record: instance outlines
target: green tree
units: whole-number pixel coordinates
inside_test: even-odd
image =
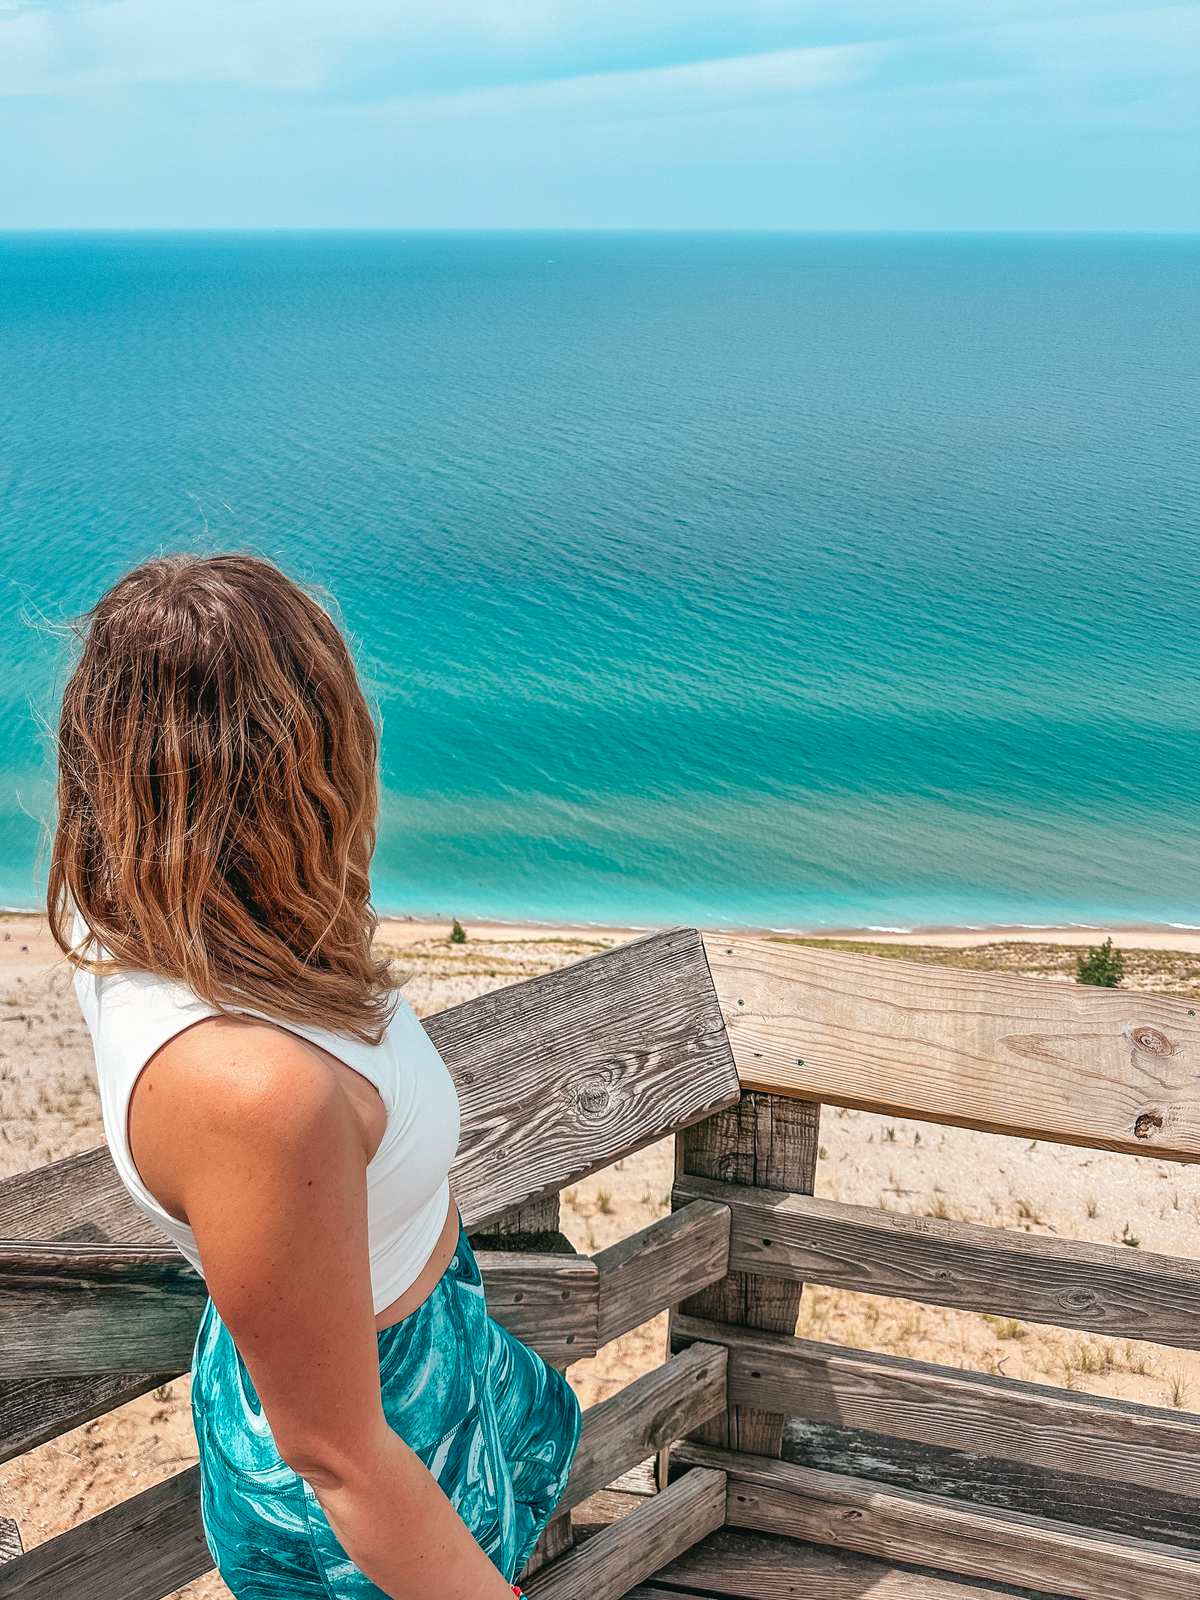
[[[466,942],[467,936],[465,931],[462,925],[458,919],[454,917],[451,931],[449,937],[449,942],[453,944],[460,944]]]
[[[1114,949],[1110,936],[1099,947],[1091,947],[1077,959],[1077,981],[1082,984],[1107,987],[1119,987],[1124,975],[1124,965],[1121,951]]]

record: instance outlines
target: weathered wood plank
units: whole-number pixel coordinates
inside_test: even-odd
[[[786,1424],[782,1458],[820,1471],[867,1479],[877,1486],[937,1495],[983,1507],[1052,1517],[1055,1521],[1175,1546],[1200,1553],[1200,1502],[1189,1497],[1058,1469],[1043,1468],[844,1426],[793,1417]]]
[[[820,1108],[815,1104],[749,1092],[734,1106],[685,1131],[676,1140],[676,1171],[681,1183],[721,1178],[725,1183],[711,1186],[736,1192],[735,1185],[755,1185],[764,1190],[813,1192],[818,1154]],[[791,1333],[795,1330],[801,1290],[793,1278],[730,1261],[727,1276],[684,1301],[671,1319],[681,1312],[725,1322]],[[760,1454],[777,1454],[781,1448],[784,1418],[780,1415],[736,1406],[698,1432],[700,1438]],[[687,1205],[678,1183],[671,1207],[676,1210]]]
[[[121,1328],[132,1317],[139,1341],[160,1341],[159,1355],[171,1361],[171,1370],[86,1373],[68,1376],[0,1377],[0,1462],[13,1458],[167,1382],[187,1370],[204,1293],[200,1294],[184,1325],[177,1307],[165,1316],[145,1303],[124,1306],[117,1314]],[[504,1284],[501,1269],[481,1250],[480,1255],[497,1319],[540,1349],[545,1358],[563,1366],[589,1352],[596,1342],[592,1314],[579,1295],[566,1310],[554,1302],[548,1321],[540,1309],[553,1294],[547,1286],[526,1295],[521,1262],[510,1263],[517,1276]],[[44,1371],[52,1346],[57,1364],[74,1368],[90,1363],[90,1333],[81,1342],[76,1329],[68,1329],[62,1313],[71,1307],[69,1298],[60,1304],[43,1300],[41,1320],[49,1326],[33,1360]],[[12,1370],[17,1363],[28,1364],[22,1353],[37,1341],[33,1315],[34,1300],[22,1292],[13,1309],[25,1331],[23,1339],[0,1346],[0,1370]],[[182,1260],[167,1246],[161,1259],[173,1270]],[[88,1314],[102,1323],[104,1313],[95,1299]],[[0,1265],[0,1315],[4,1310],[3,1269]],[[576,1260],[567,1241],[556,1236],[570,1258]],[[123,1303],[125,1292],[118,1283],[114,1292]],[[65,1350],[58,1344],[60,1333],[68,1338]],[[543,1242],[553,1242],[554,1236],[540,1235]],[[124,1339],[119,1327],[114,1338]]]
[[[189,1368],[197,1325],[207,1297],[203,1282],[171,1247],[132,1245],[0,1245],[0,1319],[7,1329],[0,1350],[0,1379],[14,1379],[152,1370],[176,1375]],[[492,1316],[560,1366],[596,1352],[598,1319],[598,1270],[589,1257],[482,1252],[478,1256]]]
[[[626,1600],[1006,1600],[1011,1597],[1039,1600],[1025,1591],[915,1573],[912,1569],[888,1568],[845,1553],[815,1551],[814,1547],[796,1545],[805,1555],[802,1563],[773,1574],[752,1589],[737,1586],[737,1573],[732,1569],[713,1575],[726,1587],[700,1590],[652,1581],[633,1588]],[[786,1572],[794,1572],[794,1583],[787,1583]],[[1042,1600],[1057,1600],[1043,1595]]]
[[[138,1244],[0,1244],[0,1320],[6,1331],[0,1350],[0,1380],[120,1372],[169,1371],[177,1375],[189,1366],[199,1318],[207,1297],[203,1281],[171,1246]]]
[[[1200,1007],[1186,999],[1076,985],[806,948],[782,941],[707,935],[705,945],[744,1086],[878,1112],[1190,1162],[1200,1159]]]
[[[522,1583],[570,1549],[574,1541],[572,1522],[569,1512],[556,1514],[548,1524],[539,1539],[532,1554],[523,1571],[518,1577]]]
[[[609,1525],[533,1578],[527,1588],[531,1600],[616,1600],[718,1526],[724,1519],[726,1495],[724,1475],[718,1471],[700,1470],[687,1472],[666,1490],[647,1499],[625,1518]]]
[[[656,1494],[659,1488],[653,1460],[645,1459],[621,1472],[611,1481],[606,1490],[589,1498],[589,1507],[606,1492],[624,1498]]]
[[[823,1548],[781,1536],[724,1528],[706,1538],[654,1576],[650,1583],[631,1592],[631,1600],[688,1600],[680,1591],[690,1587],[706,1596],[730,1596],[742,1600],[1053,1600],[1009,1585],[985,1584],[910,1567],[903,1568],[854,1553]]]
[[[0,1239],[162,1245],[166,1236],[137,1208],[119,1179],[106,1146],[101,1147],[0,1180]]]
[[[471,1242],[473,1250],[516,1250],[525,1252],[575,1253],[574,1248],[560,1231],[561,1214],[560,1195],[554,1193],[518,1206],[491,1220],[485,1229],[471,1233]]]
[[[581,1441],[563,1499],[563,1509],[576,1505],[613,1482],[619,1475],[712,1416],[724,1410],[726,1352],[720,1347],[693,1344],[689,1349],[586,1411]]]
[[[11,1518],[0,1515],[0,1565],[23,1554],[23,1546],[17,1522]]]
[[[0,1568],[0,1600],[63,1600],[69,1596],[86,1596],[88,1600],[159,1600],[213,1567],[200,1520],[198,1470],[195,1466],[41,1544]]]
[[[624,1517],[657,1492],[657,1486],[652,1484],[645,1492],[614,1487],[600,1491],[590,1497],[571,1513],[576,1540],[591,1538],[599,1528]]]
[[[813,1547],[797,1545],[806,1554],[803,1564],[774,1574],[775,1583],[759,1583],[753,1590],[737,1587],[737,1576],[733,1569],[716,1575],[726,1588],[702,1590],[664,1585],[654,1580],[631,1589],[627,1600],[1004,1600],[1013,1596],[1036,1600],[1026,1591],[917,1574],[910,1569],[887,1568],[844,1553],[815,1551]],[[789,1570],[795,1573],[795,1581],[788,1585],[784,1573]],[[1057,1600],[1043,1595],[1040,1600]]]
[[[513,1206],[555,1191],[736,1100],[740,1086],[698,930],[679,928],[633,941],[560,970],[492,992],[428,1019],[427,1030],[453,1071],[463,1104],[463,1136],[452,1179],[467,1225],[477,1228]]]
[[[598,1271],[589,1257],[561,1255],[526,1255],[518,1253],[480,1252],[477,1258],[482,1273],[489,1312],[501,1324],[540,1353],[552,1364],[561,1367],[596,1352],[598,1320]]]
[[[1200,1592],[1200,1557],[1173,1547],[1079,1528],[1037,1517],[967,1505],[947,1498],[879,1488],[868,1481],[821,1472],[765,1457],[751,1457],[688,1443],[678,1446],[678,1460],[728,1472],[728,1524],[847,1549],[883,1560],[923,1566],[990,1581],[1012,1584],[1078,1600],[1191,1600]]]
[[[83,1377],[0,1380],[0,1464],[57,1437],[179,1376],[169,1372],[104,1375],[91,1375]]]
[[[722,1279],[727,1272],[729,1245],[729,1211],[722,1206],[705,1203],[680,1209],[594,1256],[599,1273],[599,1341],[602,1345],[637,1326],[702,1287]]]
[[[729,1347],[729,1394],[735,1403],[778,1410],[796,1416],[1065,1472],[1087,1474],[1120,1483],[1200,1497],[1200,1416],[779,1335],[760,1333],[681,1316],[672,1330],[678,1347],[697,1341]]]
[[[1188,1348],[1200,1346],[1200,1263],[1136,1250],[1069,1241],[975,1225],[885,1213],[871,1208],[687,1178],[676,1181],[675,1196],[680,1205],[702,1198],[731,1205],[731,1264],[737,1269],[895,1297]]]
[[[638,939],[545,975],[494,991],[428,1018],[423,1025],[450,1067],[460,1093],[463,1132],[452,1176],[459,1207],[471,1232],[713,1112],[736,1101],[740,1088],[698,930],[679,928]],[[161,1235],[132,1207],[104,1151],[98,1150],[0,1182],[0,1238],[161,1243]]]
[[[653,1583],[639,1585],[628,1593],[632,1600],[711,1600],[711,1597],[707,1597],[690,1590],[664,1589]]]

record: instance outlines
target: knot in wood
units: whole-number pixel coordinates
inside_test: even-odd
[[[616,1119],[632,1099],[632,1090],[621,1082],[616,1068],[604,1068],[588,1073],[566,1087],[565,1096],[576,1121],[590,1127],[601,1126]]]
[[[1136,1138],[1144,1140],[1152,1139],[1155,1133],[1164,1127],[1164,1114],[1157,1110],[1150,1110],[1142,1113],[1136,1118],[1133,1131]]]
[[[1167,1055],[1173,1053],[1173,1046],[1170,1040],[1159,1030],[1149,1026],[1139,1026],[1132,1031],[1131,1038],[1134,1048],[1156,1055]]]
[[[1084,1287],[1075,1289],[1067,1290],[1061,1295],[1061,1300],[1064,1307],[1076,1313],[1095,1311],[1099,1304],[1097,1293]]]

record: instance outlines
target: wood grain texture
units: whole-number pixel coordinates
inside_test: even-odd
[[[165,1235],[136,1207],[117,1174],[105,1145],[88,1151],[0,1180],[0,1240],[30,1240],[161,1245],[168,1242]]]
[[[878,1112],[1191,1162],[1200,1159],[1200,1008],[1195,1001],[804,948],[780,941],[707,935],[706,949],[743,1085]]]
[[[555,1191],[736,1100],[740,1087],[700,937],[696,929],[680,928],[642,938],[536,978],[492,992],[429,1019],[425,1027],[454,1074],[462,1102],[463,1135],[452,1177],[467,1225],[476,1229],[510,1208]]]
[[[676,1171],[686,1183],[694,1173],[701,1179],[722,1179],[721,1190],[743,1184],[772,1189],[812,1193],[818,1156],[820,1106],[765,1094],[745,1093],[738,1104],[685,1131],[676,1140]],[[682,1301],[679,1311],[720,1321],[791,1333],[795,1330],[801,1291],[794,1279],[736,1267],[731,1258],[726,1277]],[[738,1406],[697,1431],[701,1439],[761,1454],[777,1454],[781,1448],[784,1420],[779,1414]],[[677,1190],[671,1204],[676,1211],[688,1206]]]
[[[0,1464],[5,1462],[170,1381],[179,1374],[169,1372],[104,1375],[90,1375],[85,1377],[0,1380]]]
[[[685,1178],[676,1181],[675,1196],[680,1205],[702,1198],[731,1205],[731,1263],[735,1268],[866,1292],[1188,1348],[1200,1346],[1200,1263],[1126,1248],[1081,1243],[975,1225],[899,1215],[834,1202]]]
[[[555,1515],[542,1533],[530,1558],[518,1579],[523,1583],[551,1562],[565,1554],[572,1546],[574,1541],[572,1521],[568,1511]]]
[[[560,1196],[555,1193],[514,1208],[491,1220],[485,1229],[472,1232],[470,1241],[474,1250],[519,1250],[523,1251],[560,1250],[564,1253],[574,1253],[573,1248],[560,1232],[561,1212]]]
[[[562,1502],[564,1508],[574,1506],[615,1481],[619,1475],[726,1407],[726,1351],[719,1347],[693,1343],[692,1347],[586,1411],[581,1441]]]
[[[902,1568],[851,1552],[831,1550],[781,1536],[724,1528],[706,1538],[657,1574],[648,1585],[633,1591],[629,1600],[685,1600],[676,1588],[746,1600],[1051,1600],[1008,1585],[985,1584],[910,1567]]]
[[[821,1471],[870,1480],[875,1486],[938,1495],[982,1507],[1052,1517],[1055,1521],[1180,1547],[1200,1554],[1200,1503],[1193,1498],[1083,1474],[1033,1466],[830,1423],[821,1423],[793,1417],[787,1421],[782,1458]]]
[[[693,1318],[679,1318],[672,1331],[680,1348],[694,1340],[729,1348],[729,1395],[735,1403],[778,1409],[786,1414],[1051,1469],[1105,1478],[1114,1482],[1200,1497],[1200,1416],[794,1338],[785,1335],[757,1333]]]
[[[160,1600],[213,1567],[200,1524],[197,1468],[193,1467],[39,1545],[0,1568],[0,1600],[74,1600]]]
[[[496,1320],[555,1365],[563,1368],[573,1361],[594,1354],[597,1348],[598,1310],[598,1274],[594,1263],[588,1257],[564,1255],[526,1255],[517,1253],[481,1252],[477,1257],[482,1273],[489,1312]]]
[[[702,1287],[724,1278],[728,1265],[730,1221],[728,1207],[708,1203],[686,1206],[594,1256],[599,1275],[599,1341],[602,1345],[646,1321]]]
[[[23,1546],[17,1522],[11,1518],[0,1515],[0,1564],[11,1560],[22,1554]]]
[[[0,1244],[0,1321],[6,1332],[0,1347],[0,1380],[76,1376],[99,1373],[156,1371],[177,1374],[189,1367],[197,1326],[207,1296],[203,1281],[171,1246],[130,1244]]]
[[[754,1589],[736,1587],[739,1581],[736,1570],[729,1568],[712,1573],[714,1580],[726,1587],[700,1590],[652,1581],[630,1590],[627,1600],[1000,1600],[1020,1593],[1016,1590],[916,1574],[843,1553],[819,1551],[797,1544],[796,1548],[806,1553],[804,1560],[767,1575],[768,1581],[757,1581],[757,1574],[742,1582],[755,1581]],[[785,1574],[790,1571],[794,1579],[789,1584]]]
[[[626,1517],[607,1526],[534,1577],[528,1585],[529,1600],[618,1600],[627,1592],[721,1524],[724,1520],[726,1491],[724,1475],[717,1470],[689,1471],[663,1492],[648,1498]]]
[[[1075,1600],[1192,1600],[1200,1591],[1200,1557],[1165,1545],[1087,1530],[1041,1518],[965,1505],[952,1499],[879,1488],[868,1481],[825,1473],[765,1457],[752,1457],[685,1442],[677,1455],[684,1463],[726,1471],[728,1478],[727,1518],[730,1525],[797,1538],[878,1558],[1044,1591]]]
[[[189,1369],[197,1325],[207,1297],[203,1282],[171,1247],[128,1245],[0,1245],[0,1319],[6,1330],[0,1349],[0,1379],[62,1377],[150,1370],[177,1375]],[[598,1271],[589,1257],[482,1252],[478,1255],[491,1314],[520,1338],[560,1365],[595,1353],[598,1321]]]

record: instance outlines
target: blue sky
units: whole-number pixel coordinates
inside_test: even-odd
[[[1142,6],[1090,0],[639,0],[0,0],[0,227],[364,226],[369,227],[686,227],[1061,229],[1194,229],[1200,227],[1200,3]]]

